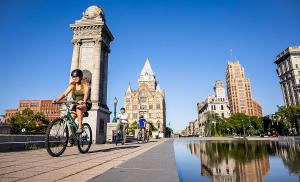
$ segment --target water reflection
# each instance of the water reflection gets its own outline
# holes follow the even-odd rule
[[[281,159],[284,166],[288,168],[289,173],[300,175],[300,147],[299,143],[286,143],[267,141],[242,141],[238,142],[216,141],[202,142],[184,141],[187,143],[183,143],[192,156],[197,156],[200,160],[201,176],[210,178],[212,181],[233,182],[256,182],[254,181],[262,182],[267,175],[268,177],[270,170],[270,157],[274,156],[274,160],[278,160]],[[283,171],[275,171],[279,173]],[[274,177],[273,180],[278,181]],[[182,177],[181,181],[183,181]]]

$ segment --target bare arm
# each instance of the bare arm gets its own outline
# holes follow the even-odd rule
[[[85,103],[87,101],[89,93],[89,87],[88,83],[85,87],[84,92],[84,99],[83,99]]]
[[[68,95],[71,91],[73,87],[74,86],[70,85],[61,96],[60,96],[53,102],[58,102]]]

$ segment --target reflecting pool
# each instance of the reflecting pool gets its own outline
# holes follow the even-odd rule
[[[300,143],[292,143],[272,141],[210,141],[188,140],[176,140],[174,143],[174,147],[176,162],[179,178],[181,182],[195,181],[208,182],[212,181],[217,182],[263,182],[273,182],[277,181],[282,182],[296,182],[300,181]]]

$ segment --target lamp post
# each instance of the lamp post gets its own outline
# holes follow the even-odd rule
[[[249,125],[250,129],[250,137],[252,133],[252,127],[250,118],[250,114],[249,112],[249,117],[250,127]]]
[[[116,108],[118,101],[116,97],[115,97],[113,101],[114,103],[114,117],[112,123],[117,123],[116,116]]]
[[[242,119],[243,132],[243,138],[246,138],[245,133],[244,120]]]
[[[264,120],[262,120],[262,132],[264,136]]]

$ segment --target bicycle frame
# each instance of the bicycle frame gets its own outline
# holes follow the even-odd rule
[[[69,124],[72,134],[73,138],[76,139],[77,137],[76,135],[73,127],[71,127],[72,121],[74,124],[76,129],[78,129],[78,125],[77,124],[71,115],[70,109],[68,108],[67,108],[64,116],[67,120],[68,122],[65,124],[65,126],[64,130],[66,129],[67,125],[67,123]]]
[[[80,139],[78,140],[86,139],[86,137],[77,138],[76,131],[75,132],[73,127],[71,127],[72,122],[74,123],[76,130],[77,130],[79,126],[78,125],[75,121],[73,117],[72,118],[70,110],[71,109],[67,108],[64,116],[64,121],[68,120],[67,121],[66,123],[65,121],[64,127],[62,131],[64,134],[66,127],[67,129],[67,123],[70,127],[70,128],[72,135],[74,139]],[[57,134],[58,132],[60,128],[58,128],[57,130]],[[83,132],[85,132],[84,128],[82,128]]]
[[[123,139],[123,133],[122,129],[123,131],[123,127],[121,124],[119,130],[117,130],[113,133],[115,137],[118,136],[118,140]]]

